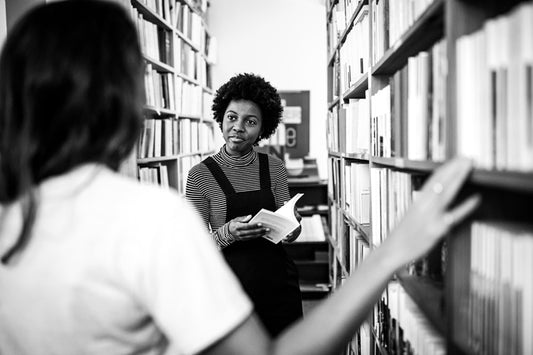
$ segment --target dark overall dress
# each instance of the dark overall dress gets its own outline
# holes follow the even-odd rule
[[[277,335],[287,326],[302,316],[302,307],[297,270],[294,263],[287,255],[281,243],[275,244],[263,238],[258,238],[247,241],[237,241],[222,250],[225,259],[236,275],[254,304],[255,309],[261,320],[271,335]],[[262,208],[276,210],[275,200],[271,189],[271,185],[268,158],[266,154],[258,153],[260,166],[259,176],[260,180],[260,190],[237,193],[218,164],[210,157],[202,162],[207,166],[226,196],[226,223],[236,217],[256,214]]]

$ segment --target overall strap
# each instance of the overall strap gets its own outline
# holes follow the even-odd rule
[[[232,194],[236,192],[228,179],[220,167],[215,161],[212,157],[207,157],[203,162],[207,167],[210,171],[213,176],[226,196]]]
[[[270,189],[271,187],[270,170],[269,171],[268,155],[263,153],[259,153],[258,152],[260,169],[259,168],[260,176],[260,188],[263,189]]]

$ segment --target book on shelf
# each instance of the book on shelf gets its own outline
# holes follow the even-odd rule
[[[368,13],[368,5],[364,5],[354,21],[352,30],[348,34],[343,45],[340,49],[340,91],[343,93],[356,83],[368,70],[369,66],[368,51],[369,46],[368,39],[369,18]]]
[[[370,121],[368,120],[369,112],[369,100],[365,98],[359,99],[349,99],[347,103],[343,104],[340,109],[346,110],[345,120],[346,118],[345,131],[345,153],[367,154],[370,150],[370,145],[369,141],[370,135]],[[339,130],[338,134],[343,134],[343,132]]]
[[[372,51],[371,55],[372,65],[376,65],[383,56],[385,52],[389,47],[389,4],[390,0],[371,0],[371,11],[370,15],[372,18],[373,25],[370,34],[371,35]]]
[[[371,149],[372,155],[382,157],[401,157],[413,160],[424,160],[431,159],[437,161],[445,160],[446,146],[446,85],[447,67],[445,41],[439,41],[429,49],[407,59],[407,65],[400,69],[390,76],[387,85],[374,93],[371,98]]]
[[[342,195],[342,199],[344,203],[344,209],[356,222],[362,225],[370,223],[370,176],[369,165],[366,163],[348,161],[343,165],[344,183],[340,186],[343,188]]]
[[[454,295],[454,303],[465,305],[454,309],[454,339],[468,349],[485,353],[498,353],[531,354],[533,350],[533,280],[533,224],[498,220],[474,220],[469,226],[470,244],[464,253],[459,254],[459,262],[463,270],[469,270],[463,281],[467,283],[466,287],[458,287]]]
[[[518,6],[509,13],[487,20],[481,29],[458,38],[456,43],[457,57],[457,76],[461,78],[458,82],[455,95],[457,102],[457,152],[474,160],[476,166],[485,169],[524,171],[533,171],[533,128],[532,118],[533,96],[532,92],[533,72],[533,43],[530,38],[533,28],[533,4],[529,1]]]
[[[372,240],[372,244],[379,245],[386,238],[389,232],[397,223],[402,217],[410,205],[415,191],[411,174],[386,168],[373,168],[370,169],[370,185]]]
[[[392,281],[388,285],[380,302],[376,317],[377,321],[376,332],[385,348],[392,353],[406,353],[436,355],[442,355],[446,354],[446,342],[442,335],[429,322],[423,313],[398,281]]]
[[[389,84],[375,93],[371,98],[371,153],[373,156],[388,157],[392,156],[390,143],[391,141],[391,93],[390,86]]]
[[[276,244],[283,240],[287,235],[295,230],[300,225],[294,213],[296,203],[303,195],[303,193],[298,193],[294,196],[282,206],[275,211],[271,211],[266,209],[262,209],[256,214],[252,218],[248,223],[261,223],[266,228],[270,229],[268,233],[263,237],[271,242]]]
[[[138,168],[139,179],[141,183],[157,185],[167,189],[170,187],[169,174],[167,166],[163,164],[158,164],[154,166],[144,166]]]

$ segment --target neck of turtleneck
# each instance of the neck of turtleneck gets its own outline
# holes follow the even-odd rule
[[[219,154],[217,156],[221,158],[216,160],[218,162],[228,166],[236,167],[240,167],[247,166],[254,162],[257,157],[257,152],[253,149],[249,152],[242,156],[233,156],[227,153],[224,145],[220,150]]]

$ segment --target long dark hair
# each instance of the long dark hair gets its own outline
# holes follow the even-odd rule
[[[8,35],[0,59],[0,204],[7,204],[19,200],[23,203],[24,225],[17,243],[1,257],[3,263],[27,244],[37,207],[37,198],[33,188],[47,178],[62,174],[84,163],[97,162],[116,170],[133,149],[142,125],[142,105],[144,101],[143,62],[135,27],[124,8],[117,4],[95,0],[73,0],[52,3],[35,7],[25,14]]]

